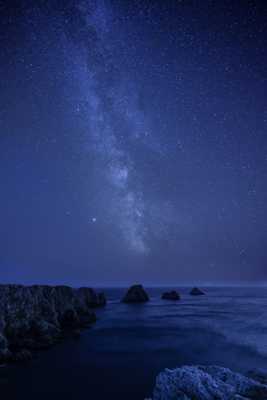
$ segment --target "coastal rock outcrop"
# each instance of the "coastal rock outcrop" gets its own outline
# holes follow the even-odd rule
[[[87,288],[74,289],[66,286],[47,286],[37,285],[33,286],[11,285],[0,285],[0,362],[22,360],[30,358],[32,350],[48,347],[62,338],[66,332],[76,331],[89,325],[95,322],[96,318],[93,308],[105,305],[106,301],[104,295],[95,293],[93,289]]]
[[[142,285],[138,284],[139,285],[134,285],[130,287],[124,297],[123,296],[122,302],[127,303],[140,303],[149,301],[149,299],[148,295],[144,289]]]
[[[267,369],[255,369],[248,371],[247,376],[259,382],[267,385]]]
[[[175,301],[180,300],[180,296],[178,292],[174,290],[168,292],[164,292],[161,297],[162,299],[167,300],[171,300]]]
[[[173,370],[167,369],[160,373],[156,379],[156,383],[153,395],[153,400],[240,400],[267,400],[267,386],[255,380],[238,373],[236,373],[227,368],[215,366],[184,366]]]
[[[196,287],[195,287],[190,291],[190,295],[205,295],[205,293],[203,291]]]

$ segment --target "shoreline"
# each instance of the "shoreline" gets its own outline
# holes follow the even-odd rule
[[[221,368],[228,368],[246,378],[248,369],[255,368],[263,368],[263,357],[259,359],[257,354],[248,346],[244,346],[240,343],[230,342],[220,329],[211,330],[205,325],[205,321],[212,321],[216,313],[219,320],[223,324],[232,319],[235,321],[232,299],[236,296],[237,311],[240,305],[244,304],[243,300],[258,310],[258,306],[252,304],[247,296],[247,291],[226,291],[221,298],[221,291],[217,290],[217,298],[208,292],[206,296],[196,298],[189,295],[189,291],[185,289],[180,291],[182,297],[181,301],[173,302],[165,301],[160,298],[164,288],[153,291],[147,290],[151,301],[140,305],[127,304],[120,302],[126,290],[120,290],[107,292],[107,296],[111,299],[107,307],[99,310],[98,323],[94,325],[94,329],[84,330],[81,336],[81,340],[66,340],[61,344],[37,357],[32,362],[12,365],[6,369],[6,374],[10,380],[9,386],[14,381],[17,392],[23,384],[24,395],[29,391],[29,399],[34,392],[26,388],[26,383],[35,370],[34,374],[37,386],[42,381],[42,377],[47,375],[53,381],[53,376],[60,368],[62,376],[47,389],[48,393],[53,394],[53,390],[75,393],[75,387],[79,386],[77,398],[82,398],[81,393],[87,388],[95,394],[95,398],[104,399],[105,388],[98,387],[104,376],[107,386],[113,385],[110,389],[116,399],[115,393],[121,390],[125,392],[133,390],[134,382],[138,381],[141,388],[136,391],[138,395],[134,397],[135,390],[128,396],[129,400],[152,398],[153,389],[157,375],[167,367],[174,370],[187,366],[197,368],[206,363],[206,367],[220,364]],[[117,373],[123,377],[123,383],[116,381]],[[136,377],[131,377],[135,368],[140,368]],[[251,295],[258,296],[258,291],[251,291]],[[82,382],[85,376],[91,377],[88,381]],[[265,291],[263,291],[263,307],[265,303]],[[116,299],[116,303],[112,303],[112,298]],[[9,390],[7,385],[5,391]]]

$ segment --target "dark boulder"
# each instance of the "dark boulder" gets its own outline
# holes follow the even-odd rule
[[[164,292],[161,297],[162,299],[167,300],[171,300],[175,301],[180,300],[180,296],[178,292],[174,290],[168,292]]]
[[[138,284],[140,285],[134,285],[130,287],[125,295],[122,300],[122,302],[127,303],[140,303],[149,301],[149,298],[147,294],[142,285]]]
[[[201,295],[205,295],[205,293],[203,291],[196,287],[195,287],[191,290],[190,295],[196,295],[194,296]]]

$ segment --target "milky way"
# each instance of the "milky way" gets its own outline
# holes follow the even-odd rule
[[[267,199],[267,120],[266,97],[267,90],[266,7],[262,2],[207,1],[203,2],[145,0],[141,1],[53,0],[45,1],[15,0],[15,4],[0,1],[0,74],[0,137],[1,225],[0,280],[4,281],[85,284],[123,284],[138,281],[150,283],[246,283],[266,281]]]
[[[88,131],[85,136],[82,150],[92,151],[96,153],[98,168],[104,171],[104,179],[99,178],[99,183],[102,187],[102,196],[106,198],[106,209],[102,211],[106,218],[119,227],[127,246],[138,253],[149,253],[149,247],[146,240],[149,225],[160,233],[160,226],[170,221],[161,217],[164,212],[164,204],[157,204],[161,215],[149,214],[149,208],[157,206],[146,201],[146,193],[150,190],[142,185],[140,179],[141,170],[131,148],[138,145],[142,147],[142,151],[160,153],[160,144],[155,134],[150,131],[147,119],[138,104],[139,95],[134,82],[124,77],[119,68],[118,60],[113,60],[112,49],[116,44],[109,37],[113,18],[111,4],[107,2],[86,2],[77,4],[77,9],[90,38],[93,34],[93,41],[82,40],[75,43],[75,49],[68,48],[68,43],[64,44],[70,52],[74,51],[77,63],[73,68],[73,74],[72,78],[80,86],[80,93],[78,110],[88,122]],[[149,219],[150,224],[145,222]]]

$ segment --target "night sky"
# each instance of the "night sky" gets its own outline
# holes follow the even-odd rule
[[[267,282],[267,4],[262,1],[119,0],[107,1],[38,0],[6,1],[0,3],[0,282],[61,283],[73,285],[120,285],[138,282],[146,284],[226,284]]]

